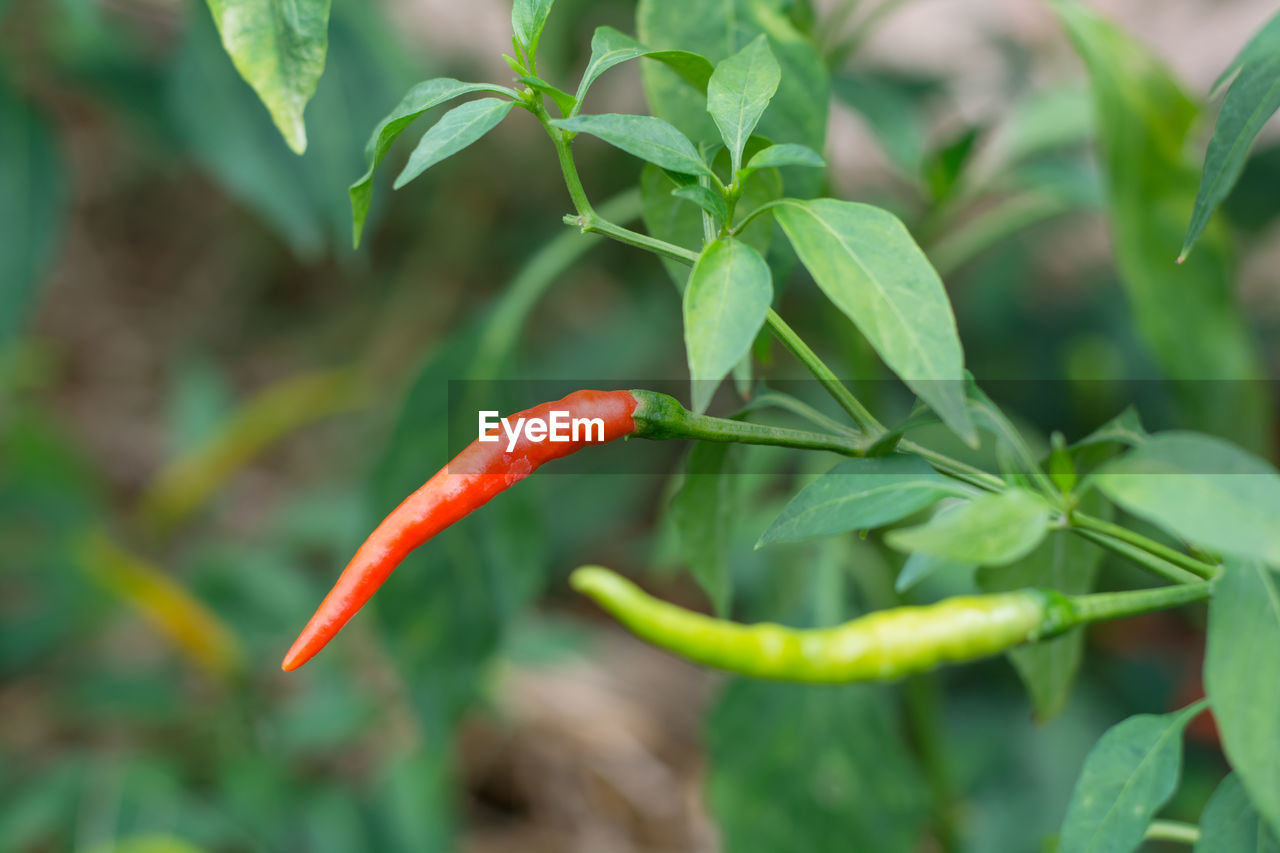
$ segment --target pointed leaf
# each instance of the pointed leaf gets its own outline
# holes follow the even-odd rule
[[[1200,821],[1201,836],[1194,848],[1194,853],[1280,853],[1280,840],[1270,825],[1259,815],[1238,775],[1233,773],[1224,778],[1207,803]]]
[[[899,520],[948,496],[965,496],[973,493],[938,473],[921,458],[907,455],[892,455],[883,457],[854,459],[841,463],[807,486],[794,497],[760,538],[756,548],[775,542],[786,542],[876,528]]]
[[[704,411],[717,385],[749,350],[763,324],[773,296],[771,274],[767,264],[757,250],[730,237],[711,242],[701,254],[690,275],[683,302],[686,347],[693,386],[693,406],[695,413]]]
[[[1088,435],[1073,444],[1073,449],[1111,442],[1136,447],[1146,442],[1150,436],[1141,422],[1140,416],[1134,407],[1129,406],[1117,416]]]
[[[1262,28],[1229,69],[1228,74],[1238,68],[1240,73],[1232,83],[1223,102],[1206,155],[1199,189],[1181,253],[1183,259],[1207,226],[1210,216],[1228,195],[1241,174],[1251,146],[1258,133],[1280,106],[1280,13]]]
[[[799,31],[778,0],[641,0],[636,11],[638,37],[651,47],[690,50],[717,63],[734,54],[763,32],[769,39],[770,47],[783,71],[777,94],[761,121],[756,132],[776,142],[796,142],[821,151],[825,143],[829,90],[826,67],[812,39]],[[641,68],[648,100],[654,114],[672,123],[698,143],[717,141],[720,135],[706,108],[706,99],[689,87],[669,69],[651,62]],[[793,194],[813,195],[823,181],[821,173],[801,173],[787,178],[794,183]]]
[[[802,166],[818,168],[825,168],[826,164],[822,156],[809,147],[793,143],[770,145],[753,156],[745,168],[750,171],[767,167]]]
[[[672,195],[692,202],[712,216],[718,223],[722,224],[726,222],[729,214],[727,206],[723,198],[717,193],[708,188],[698,184],[693,184],[686,186],[678,187],[672,191]]]
[[[1059,853],[1125,853],[1138,848],[1154,816],[1176,790],[1182,766],[1182,734],[1188,722],[1204,708],[1202,702],[1168,715],[1138,715],[1123,721],[1106,732],[1087,757],[1072,797],[1060,836]]]
[[[705,92],[714,68],[709,61],[698,54],[677,50],[658,51],[651,48],[612,27],[603,26],[596,29],[591,42],[591,55],[577,90],[577,100],[581,104],[594,81],[606,71],[617,65],[637,58],[648,57],[667,65],[695,88]]]
[[[449,111],[431,128],[424,134],[405,167],[393,184],[394,189],[400,188],[440,161],[462,150],[476,141],[502,121],[514,105],[513,101],[502,98],[486,98],[470,102]]]
[[[939,514],[923,525],[890,531],[885,538],[886,543],[898,550],[911,553],[918,551],[957,562],[981,565],[1005,565],[1026,556],[1040,543],[1047,531],[1050,512],[1045,502],[1033,493],[1019,489],[1009,489],[1000,493],[983,495],[952,511]]]
[[[1210,602],[1204,680],[1226,756],[1248,791],[1251,800],[1275,830],[1280,830],[1280,575],[1257,562],[1227,560]]]
[[[1097,147],[1106,182],[1117,269],[1129,300],[1138,336],[1163,374],[1173,380],[1180,423],[1230,438],[1252,449],[1269,444],[1272,402],[1262,382],[1245,381],[1266,376],[1251,330],[1242,316],[1235,295],[1235,261],[1224,228],[1209,226],[1191,256],[1180,266],[1173,263],[1185,234],[1184,213],[1192,207],[1198,181],[1197,170],[1186,157],[1188,137],[1197,120],[1197,109],[1163,62],[1133,37],[1077,0],[1061,0],[1053,4],[1090,75],[1098,133]]]
[[[730,153],[732,170],[735,174],[742,165],[742,153],[746,143],[778,88],[781,77],[781,70],[769,47],[767,38],[761,33],[741,50],[718,64],[708,84],[707,97],[707,109],[715,122]]]
[[[267,108],[289,147],[299,154],[305,151],[307,143],[303,112],[308,101],[314,93],[324,68],[327,47],[330,0],[296,0],[287,4],[273,0],[207,0],[224,47],[241,75],[253,88]]]
[[[250,87],[246,86],[226,56],[211,18],[198,14],[185,29],[181,43],[168,68],[165,97],[170,118],[194,160],[223,190],[253,211],[286,242],[300,259],[314,260],[327,249],[350,241],[350,201],[346,189],[334,177],[362,160],[368,132],[411,81],[398,53],[387,44],[381,25],[373,25],[353,7],[337,7],[331,17],[328,68],[306,110],[311,136],[306,154],[299,158],[279,142],[279,133]]]
[[[647,231],[656,238],[699,252],[704,244],[705,234],[700,209],[693,203],[672,193],[679,185],[675,179],[678,175],[649,164],[641,173],[641,189],[644,205],[643,218]],[[747,183],[738,205],[739,210],[750,210],[780,198],[782,191],[782,182],[778,170],[762,170],[754,180]],[[764,255],[768,253],[776,228],[771,214],[765,211],[735,236]],[[689,276],[689,266],[664,257],[663,264],[679,289],[683,290]]]
[[[425,112],[438,105],[466,94],[483,91],[514,95],[517,93],[487,84],[466,83],[450,78],[436,78],[416,84],[400,102],[375,128],[366,147],[368,170],[348,188],[352,206],[354,241],[357,246],[368,214],[372,197],[374,172],[395,140],[408,125]]]
[[[778,204],[774,213],[806,268],[831,301],[853,321],[888,366],[961,437],[972,441],[975,434],[965,401],[962,352],[956,324],[943,284],[902,223],[891,213],[869,205],[826,199],[803,201],[788,199]]]
[[[1150,440],[1101,467],[1086,480],[1126,510],[1157,525],[1170,533],[1216,552],[1257,559],[1280,566],[1280,529],[1275,522],[1280,516],[1280,476],[1270,464],[1219,438],[1190,432],[1171,431],[1157,434]]]
[[[554,120],[550,123],[564,130],[592,135],[639,158],[673,172],[695,175],[711,175],[711,171],[702,160],[691,141],[669,123],[655,117],[618,114],[598,114],[594,115],[579,115],[569,119]]]
[[[514,0],[511,16],[512,30],[517,41],[529,56],[536,52],[538,43],[553,4],[553,0]]]
[[[1056,487],[1044,473],[1036,456],[1030,449],[1025,438],[1009,418],[974,381],[971,375],[966,375],[966,393],[970,414],[978,429],[989,433],[997,439],[996,450],[1002,469],[1036,485],[1046,494],[1056,494]]]
[[[577,106],[578,102],[574,97],[536,76],[525,75],[517,78],[519,82],[523,83],[535,91],[543,93],[553,101],[562,114],[566,116],[571,115]]]
[[[976,567],[973,563],[966,563],[934,556],[923,552],[915,552],[909,555],[895,580],[894,589],[901,594],[908,591],[926,578],[937,574],[948,575],[955,578],[971,576]]]

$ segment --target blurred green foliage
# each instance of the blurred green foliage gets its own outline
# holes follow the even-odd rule
[[[902,557],[850,534],[829,550],[806,543],[751,549],[790,495],[831,461],[739,446],[647,474],[535,477],[409,559],[339,644],[289,679],[277,672],[279,656],[371,524],[448,458],[450,381],[521,378],[609,382],[684,379],[679,297],[658,265],[612,245],[581,251],[557,229],[568,200],[530,126],[487,140],[373,209],[367,251],[350,251],[348,184],[363,171],[367,134],[414,80],[439,72],[480,80],[483,70],[422,55],[388,18],[353,0],[334,2],[325,72],[307,111],[308,153],[295,157],[223,51],[207,7],[194,1],[149,14],[144,4],[11,0],[0,12],[0,504],[0,848],[19,851],[439,850],[498,820],[480,807],[462,727],[502,701],[502,672],[528,669],[529,648],[554,648],[558,664],[607,648],[526,617],[537,601],[560,602],[562,572],[589,555],[633,569],[690,564],[706,586],[732,590],[734,616],[819,625],[900,601],[892,582]],[[763,31],[785,65],[782,89],[759,134],[824,149],[829,91],[864,120],[889,156],[890,178],[866,194],[903,215],[948,282],[971,369],[981,377],[1033,380],[1070,372],[1077,380],[1013,388],[1030,431],[1059,428],[1075,439],[1115,413],[1103,380],[1120,376],[1227,377],[1260,370],[1275,350],[1275,320],[1249,317],[1228,298],[1231,245],[1224,223],[1213,225],[1183,271],[1170,269],[1194,191],[1183,145],[1196,109],[1161,67],[1109,34],[1087,54],[1093,76],[1115,82],[1093,117],[1077,82],[1045,92],[1012,75],[989,122],[940,130],[934,116],[957,97],[946,80],[920,79],[815,49],[807,4],[743,0],[640,3],[560,2],[540,48],[545,78],[586,65],[588,24],[615,24],[657,48],[699,46],[715,61]],[[1029,678],[1034,707],[1003,660],[942,674],[932,683],[942,729],[931,745],[898,686],[812,689],[731,681],[709,700],[696,690],[670,700],[705,706],[706,803],[729,850],[909,849],[950,821],[966,850],[1035,851],[1060,823],[1086,750],[1106,728],[1133,711],[1163,711],[1184,698],[1194,626],[1166,619],[1152,629],[1163,644],[1102,632],[1086,643],[1096,663],[1067,698],[1083,637],[1025,653],[1052,657],[1050,678]],[[243,669],[218,673],[149,623],[139,597],[95,575],[76,546],[90,529],[185,592],[242,649]],[[879,413],[911,405],[848,323],[820,307],[815,288],[791,286],[783,296],[788,313]],[[1190,418],[1267,451],[1274,426],[1254,396],[1187,400],[1194,386],[1155,389],[1155,407],[1176,424]],[[355,376],[356,394],[320,414],[234,436],[257,400],[330,371]],[[213,457],[228,461],[171,527],[145,524],[140,503],[159,471]],[[1256,153],[1223,210],[1261,245],[1278,211],[1275,148]],[[652,62],[638,71],[653,109],[698,137],[714,130],[673,71]],[[182,227],[201,228],[217,280],[199,292],[145,274],[168,245],[190,246]],[[1119,277],[1108,264],[1073,266],[1052,250],[1105,205],[1118,232]],[[673,235],[701,229],[696,207],[673,201],[662,173],[645,171],[645,220],[656,233],[664,214]],[[1223,769],[1216,748],[1191,751],[1175,816],[1194,819]],[[99,242],[122,245],[147,292],[75,289],[100,263]],[[584,177],[598,200],[640,176],[636,161],[596,145],[584,154]],[[921,602],[973,587],[965,573],[933,572],[905,596]],[[136,340],[107,325],[85,334],[75,317],[102,315],[117,300],[136,325]],[[756,183],[762,199],[822,178],[791,167]],[[1052,540],[1017,570],[1051,577],[1063,568]],[[796,367],[764,343],[760,368],[771,381],[797,376]],[[672,497],[716,529],[703,537],[671,520]],[[1197,303],[1167,299],[1167,281],[1200,282]],[[1109,587],[1129,584],[1124,568],[1105,560],[1097,573]],[[706,32],[704,10],[733,13],[734,29]],[[780,291],[791,261],[775,249],[769,256]],[[149,353],[121,379],[119,349]],[[140,388],[145,418],[120,417]],[[1094,133],[1102,140],[1101,173],[1089,152]],[[750,238],[765,250],[768,222]],[[1148,101],[1163,91],[1176,110]]]

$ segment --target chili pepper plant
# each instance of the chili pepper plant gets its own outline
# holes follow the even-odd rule
[[[854,2],[821,12],[805,0],[639,0],[632,27],[595,27],[580,74],[550,73],[542,36],[584,5],[514,0],[509,79],[478,83],[437,76],[414,85],[371,131],[365,172],[349,186],[355,246],[376,241],[387,184],[407,195],[505,121],[534,127],[564,190],[544,216],[565,231],[539,251],[466,340],[410,392],[413,411],[448,420],[437,379],[501,379],[513,338],[540,299],[587,248],[609,240],[667,270],[681,334],[648,344],[679,356],[687,375],[674,395],[621,376],[594,379],[558,401],[523,400],[520,424],[558,410],[599,423],[599,433],[556,445],[531,433],[491,442],[482,433],[449,461],[431,441],[385,465],[421,485],[376,527],[339,577],[283,660],[289,672],[352,641],[350,625],[379,619],[429,636],[474,582],[503,600],[477,658],[493,654],[497,637],[539,591],[541,555],[504,547],[504,531],[534,523],[512,498],[571,454],[640,453],[645,439],[689,446],[671,487],[624,499],[688,569],[702,596],[663,600],[679,583],[647,570],[648,557],[601,550],[586,567],[558,566],[559,592],[600,622],[610,617],[648,644],[724,675],[708,740],[707,803],[727,850],[849,849],[891,851],[978,849],[961,766],[978,762],[950,732],[956,681],[968,667],[1010,666],[1026,693],[1002,699],[1041,724],[1044,739],[1094,661],[1086,627],[1172,611],[1204,630],[1203,680],[1181,697],[1152,689],[1136,699],[1146,712],[1114,721],[1068,774],[1054,766],[1063,794],[1056,829],[1019,832],[1016,800],[1005,817],[1018,849],[1121,853],[1159,842],[1209,853],[1280,849],[1280,475],[1271,464],[1275,432],[1265,360],[1233,292],[1232,243],[1217,209],[1235,188],[1254,138],[1280,102],[1280,16],[1263,27],[1223,75],[1223,99],[1200,170],[1188,160],[1201,110],[1154,55],[1123,30],[1076,0],[1047,3],[1088,75],[1088,134],[1053,129],[1061,104],[1045,104],[985,176],[974,164],[972,132],[923,158],[886,91],[844,70],[873,24],[899,4],[886,0],[848,25]],[[953,274],[999,242],[1068,211],[1102,208],[1137,342],[1171,428],[1150,430],[1122,398],[1073,439],[1050,424],[1047,437],[997,400],[999,384],[968,368],[949,288]],[[307,146],[302,111],[324,66],[328,2],[299,2],[282,35],[251,24],[268,3],[210,3],[224,46],[296,151]],[[828,178],[831,91],[864,114],[892,158],[917,165],[916,203],[846,196]],[[443,638],[395,652],[398,671],[426,718],[446,734],[475,697],[478,668],[420,682],[414,671],[450,652]],[[1188,729],[1208,728],[1220,780],[1194,819],[1177,810]],[[628,155],[630,186],[603,193],[580,163],[610,147]],[[602,84],[638,64],[645,111],[612,111]],[[1065,142],[1088,142],[1098,171],[1050,171],[1037,156]],[[407,580],[422,566],[402,563],[417,548],[454,567],[446,590]],[[474,559],[480,542],[441,536],[469,516],[495,518],[484,568]],[[177,486],[147,497],[155,525],[185,498]],[[84,544],[91,563],[127,563],[107,540]],[[428,113],[432,120],[405,159],[392,146]],[[344,407],[310,385],[291,397],[326,411]],[[851,759],[824,760],[828,742],[862,737]],[[355,381],[344,375],[321,384],[349,403]],[[755,767],[800,767],[798,780],[755,773]],[[776,732],[742,722],[766,705]],[[821,323],[788,315],[817,304]],[[470,388],[460,417],[476,420]],[[1090,174],[1100,192],[1081,201]]]
[[[728,35],[705,36],[669,3],[640,3],[637,38],[605,25],[592,36],[590,59],[576,84],[539,77],[538,46],[553,4],[544,0],[517,0],[512,13],[514,87],[435,79],[416,85],[372,133],[367,173],[350,187],[357,243],[370,210],[375,174],[394,139],[424,112],[464,96],[480,95],[448,110],[426,131],[395,180],[397,190],[518,112],[536,119],[553,147],[573,210],[563,220],[584,235],[599,234],[677,265],[692,409],[645,391],[620,392],[608,439],[627,434],[728,443],[760,443],[849,456],[803,488],[761,534],[756,546],[882,530],[884,547],[907,556],[896,582],[901,591],[933,572],[977,569],[984,595],[950,598],[925,607],[889,606],[840,626],[795,630],[772,624],[746,626],[664,605],[600,566],[579,569],[572,582],[643,639],[699,663],[752,677],[815,682],[885,681],[1009,650],[1042,716],[1062,702],[1082,651],[1081,624],[1209,601],[1204,698],[1165,713],[1131,717],[1108,730],[1086,759],[1056,842],[1061,851],[1134,850],[1146,839],[1194,840],[1198,850],[1231,850],[1242,830],[1272,846],[1280,819],[1280,546],[1280,478],[1266,461],[1212,434],[1175,430],[1148,434],[1126,414],[1073,445],[1057,435],[1048,459],[1039,455],[968,371],[944,282],[901,218],[880,206],[827,196],[822,178],[824,126],[802,121],[805,106],[816,116],[812,61],[795,18],[808,10],[746,3]],[[544,444],[493,450],[478,479],[444,470],[379,528],[285,661],[289,670],[318,650],[316,629],[326,640],[362,605],[407,549],[380,544],[384,529],[419,544],[460,515],[436,498],[479,505],[544,462]],[[872,411],[774,308],[785,266],[778,256],[799,260],[806,286],[816,286],[918,401],[910,416],[893,421]],[[704,416],[717,384],[736,371],[748,399],[765,386],[751,384],[753,351],[762,335],[772,339],[808,370],[844,414],[837,423],[796,401],[784,405],[810,423],[808,432],[770,425],[767,408],[736,420]],[[1177,790],[1183,731],[1193,718],[1212,711],[1233,773],[1210,802],[1200,827],[1158,820],[1161,808]],[[1181,254],[1169,252],[1169,298],[1182,298],[1173,261],[1185,262],[1239,160],[1223,149],[1253,129],[1240,127],[1235,100],[1257,101],[1255,44],[1228,98]],[[643,161],[644,230],[631,229],[598,212],[575,157],[597,139]],[[1125,80],[1104,80],[1122,34],[1079,4],[1061,3],[1055,9],[1093,73],[1099,112],[1123,105]],[[642,61],[652,115],[606,112],[587,98],[610,68]],[[1076,541],[1113,553],[1147,572],[1151,587],[1091,594],[1096,556],[1069,548]],[[978,468],[907,434],[934,419],[967,445],[996,444],[998,467]],[[730,611],[728,569],[711,561],[696,576],[721,614]],[[955,847],[948,803],[934,803],[936,839]],[[1155,529],[1112,521],[1113,507]],[[1115,204],[1132,203],[1117,179],[1112,188]],[[1103,137],[1103,151],[1121,149],[1126,140]],[[595,405],[564,400],[571,415]]]

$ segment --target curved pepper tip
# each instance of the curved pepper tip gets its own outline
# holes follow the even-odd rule
[[[286,672],[291,672],[299,668],[314,656],[316,650],[309,650],[304,647],[303,641],[304,637],[300,636],[286,654],[281,664],[281,669]]]
[[[569,583],[573,589],[595,600],[602,605],[626,595],[635,588],[632,583],[611,570],[601,566],[588,565],[577,568],[570,574]]]
[[[600,587],[601,583],[607,582],[610,572],[602,567],[589,565],[577,568],[570,574],[569,583],[574,590],[589,595]]]

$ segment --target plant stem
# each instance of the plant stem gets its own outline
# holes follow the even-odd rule
[[[843,433],[853,436],[858,435],[852,428],[833,419],[806,403],[787,394],[777,391],[767,391],[753,395],[747,406],[747,410],[770,406],[786,410],[834,433]]]
[[[1139,615],[1209,598],[1213,587],[1213,582],[1199,582],[1197,583],[1122,592],[1102,593],[1072,597],[1070,601],[1076,624],[1083,624]]]
[[[1194,845],[1198,843],[1201,837],[1199,826],[1183,822],[1164,820],[1155,820],[1148,826],[1143,839],[1165,841]]]
[[[852,456],[861,456],[863,451],[859,442],[848,437],[786,428],[773,427],[749,422],[718,418],[690,413],[684,424],[686,433],[683,437],[709,441],[781,446],[803,449],[826,450]]]
[[[650,251],[673,260],[691,265],[697,261],[698,254],[684,248],[617,225],[602,218],[593,211],[587,214],[571,215],[565,218],[566,224],[577,225],[583,234],[601,234],[617,241]]]
[[[550,116],[539,102],[533,106],[532,110],[544,127],[554,144],[566,186],[577,214],[566,218],[566,223],[578,226],[583,234],[595,233],[689,264],[696,262],[698,254],[682,247],[621,227],[598,214],[592,206],[581,181],[571,149],[571,134],[550,124]]]
[[[884,427],[857,399],[830,369],[777,313],[771,308],[766,316],[766,323],[771,331],[785,347],[805,365],[837,402],[873,441],[886,431]]]
[[[592,207],[583,186],[572,154],[570,135],[550,124],[550,117],[540,103],[531,108],[550,136],[555,146],[566,185],[578,215],[566,217],[566,223],[577,225],[583,233],[597,233],[680,262],[692,265],[698,258],[698,253],[670,243],[616,225],[597,214]],[[864,431],[877,437],[886,430],[840,381],[830,369],[774,310],[770,309],[765,322],[771,331],[818,379],[833,397]]]
[[[1074,527],[1101,533],[1131,545],[1188,571],[1202,578],[1211,579],[1217,576],[1218,571],[1216,567],[1187,555],[1119,525],[1078,512],[1072,512],[1068,518]]]
[[[1007,484],[1000,478],[980,469],[909,440],[901,440],[898,445],[900,449],[922,457],[940,471],[961,480],[988,491],[998,492],[1007,488]]]
[[[539,102],[534,105],[532,110],[550,137],[555,148],[565,183],[575,209],[582,218],[592,218],[596,215],[585,192],[572,154],[570,134],[550,124],[550,117],[543,105]]]
[[[1074,526],[1071,530],[1076,534],[1130,560],[1164,579],[1177,584],[1195,583],[1201,581],[1200,577],[1177,566],[1125,542],[1100,533]]]
[[[653,439],[686,439],[793,447],[802,449],[825,450],[851,456],[863,455],[861,439],[845,434],[832,434],[776,427],[692,413],[671,396],[651,391],[633,390],[632,394],[640,401],[633,415],[636,425],[635,436]]]

